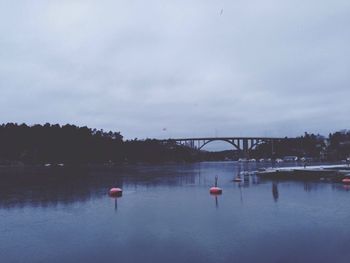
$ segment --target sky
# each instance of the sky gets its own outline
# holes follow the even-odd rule
[[[0,1],[0,123],[12,122],[32,124],[49,122],[63,124],[68,123],[100,129],[118,131],[126,138],[150,138],[228,136],[296,136],[307,132],[325,134],[350,127],[350,1],[346,0],[228,0],[123,0],[34,0]]]

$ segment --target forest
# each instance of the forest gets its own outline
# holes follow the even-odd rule
[[[123,140],[123,136],[118,132],[106,132],[102,130],[92,129],[85,126],[81,127],[69,124],[61,126],[57,124],[49,124],[29,126],[25,124],[8,123],[0,125],[0,164],[7,164],[23,163],[27,164],[48,163],[63,163],[67,164],[72,163],[76,164],[87,163],[101,163],[114,164],[130,162],[155,162],[178,161],[194,161],[194,150],[171,143],[163,144],[156,140]]]

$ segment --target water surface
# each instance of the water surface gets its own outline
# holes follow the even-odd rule
[[[0,262],[106,262],[112,260],[126,262],[349,262],[350,220],[349,198],[350,192],[340,184],[317,181],[281,181],[263,180],[252,174],[245,176],[243,183],[235,183],[231,181],[239,172],[256,170],[256,164],[243,164],[231,162],[160,165],[138,165],[115,168],[55,169],[35,169],[3,170],[0,174]],[[219,178],[219,186],[223,188],[223,193],[220,197],[210,195],[208,189],[213,185],[216,174]],[[108,189],[114,186],[123,187],[124,195],[118,199],[107,196]]]

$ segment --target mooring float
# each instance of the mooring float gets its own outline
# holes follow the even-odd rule
[[[350,184],[350,178],[345,178],[341,181],[345,184]]]
[[[210,194],[216,194],[214,195],[222,194],[222,189],[218,187],[211,187],[210,190]]]
[[[109,195],[112,196],[122,196],[122,192],[123,192],[121,188],[111,188],[109,191]]]

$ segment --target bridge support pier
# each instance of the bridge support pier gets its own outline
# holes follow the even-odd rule
[[[248,139],[244,139],[242,140],[243,142],[243,156],[241,157],[249,159],[249,150]]]

